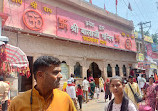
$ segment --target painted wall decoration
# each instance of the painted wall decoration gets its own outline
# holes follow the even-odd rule
[[[106,25],[102,23],[97,22],[88,18],[69,12],[59,8],[57,8],[57,36],[70,40],[73,40],[79,42],[102,46],[119,49],[134,51],[136,52],[136,48],[135,39],[134,35],[130,34],[131,33],[126,33],[123,31],[113,27]]]
[[[9,26],[21,29],[28,30],[37,31],[41,33],[49,34],[54,35],[56,34],[56,8],[47,4],[40,2],[36,0],[4,0],[4,13],[7,13],[9,16],[5,24],[5,26]]]
[[[124,32],[124,31],[111,26],[106,25],[102,23],[97,22],[88,18],[69,12],[59,8],[51,6],[48,4],[43,3],[36,0],[24,0],[26,1],[18,0],[4,0],[4,12],[10,15],[9,16],[9,17],[5,24],[7,26],[13,27],[29,31],[36,31],[40,33],[48,34],[53,35],[57,35],[57,37],[66,39],[67,40],[85,43],[112,48],[124,50],[128,51],[132,51],[136,52],[136,48],[135,39],[134,35]]]
[[[152,49],[152,45],[149,43],[144,44],[146,45],[146,48],[147,56],[151,57],[153,59],[158,59],[158,55],[157,52],[153,52]]]

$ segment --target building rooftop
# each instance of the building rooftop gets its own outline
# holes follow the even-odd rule
[[[92,5],[88,2],[87,2],[84,0],[58,0],[56,1],[60,1],[68,5],[70,5],[76,8],[77,9],[82,10],[86,12],[90,13],[96,16],[96,15],[102,18],[104,18],[112,22],[114,22],[118,24],[122,25],[128,28],[133,30],[134,28],[133,21],[128,20],[117,15],[110,12],[108,13],[103,9],[97,6],[92,4]]]

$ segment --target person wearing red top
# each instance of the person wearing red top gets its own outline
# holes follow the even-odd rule
[[[78,84],[77,91],[76,92],[78,99],[78,100],[80,107],[80,111],[82,111],[82,103],[83,91],[80,84]]]

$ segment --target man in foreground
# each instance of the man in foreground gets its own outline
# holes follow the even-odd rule
[[[76,111],[76,110],[72,101],[70,97],[68,94],[57,89],[58,88],[59,88],[60,83],[60,78],[62,78],[61,72],[60,61],[59,59],[49,56],[41,56],[34,62],[33,69],[35,79],[37,83],[37,84],[33,89],[23,93],[24,94],[19,95],[12,100],[9,108],[8,111]]]
[[[132,102],[132,101],[128,99],[128,98],[124,93],[123,88],[124,88],[123,84],[123,80],[122,78],[118,76],[115,76],[111,78],[110,81],[110,90],[114,95],[114,99],[113,99],[108,103],[107,103],[105,107],[105,111],[137,111],[136,107],[135,106]]]

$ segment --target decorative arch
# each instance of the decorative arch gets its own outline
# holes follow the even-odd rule
[[[69,67],[66,62],[67,61],[62,61],[60,65],[61,67],[61,69],[62,79],[66,80],[64,79],[68,79],[69,73]]]
[[[88,71],[87,69],[87,78],[89,78],[90,74],[92,74],[94,79],[95,79],[95,84],[98,85],[99,85],[99,79],[101,76],[101,71],[97,63],[93,62],[90,64]]]
[[[123,76],[127,76],[127,72],[126,67],[124,64],[122,68],[123,72]]]
[[[107,77],[112,77],[112,68],[110,64],[108,64],[107,67]]]
[[[118,64],[116,64],[115,69],[115,74],[118,76],[120,76],[119,68]]]
[[[74,72],[75,78],[82,78],[82,67],[79,62],[76,62],[75,66],[74,67]]]

